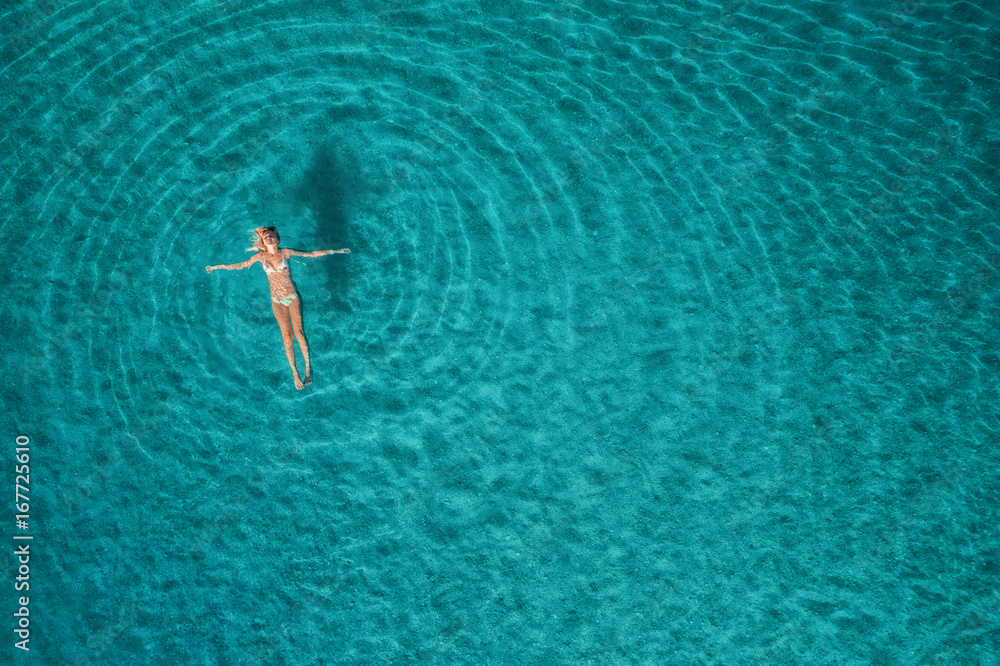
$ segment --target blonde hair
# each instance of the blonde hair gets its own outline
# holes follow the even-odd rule
[[[262,239],[264,233],[269,230],[274,232],[277,240],[280,244],[280,235],[276,227],[271,226],[269,227],[258,227],[252,230],[251,235],[252,246],[247,248],[246,251],[251,251],[255,252],[265,250],[266,247]]]

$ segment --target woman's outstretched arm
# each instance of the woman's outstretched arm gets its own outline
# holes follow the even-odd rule
[[[259,260],[261,256],[261,252],[257,252],[253,256],[246,260],[238,263],[209,266],[206,268],[206,272],[210,273],[214,270],[235,270],[247,268]]]
[[[338,253],[350,253],[349,248],[344,248],[337,250],[320,250],[305,252],[291,249],[287,249],[288,256],[317,257]]]

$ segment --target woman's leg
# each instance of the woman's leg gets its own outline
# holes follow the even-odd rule
[[[304,384],[307,385],[311,383],[311,370],[309,352],[307,342],[303,330],[301,311],[300,298],[295,298],[290,304],[288,309],[290,314],[293,331],[305,360],[306,376]]]
[[[292,331],[289,321],[289,307],[272,301],[272,310],[281,330],[286,356],[293,373],[296,387],[298,389],[302,389],[303,385],[296,368],[295,361]]]

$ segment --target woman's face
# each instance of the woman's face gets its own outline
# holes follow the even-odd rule
[[[261,236],[262,240],[265,245],[276,245],[278,241],[275,232],[271,229],[266,229]]]

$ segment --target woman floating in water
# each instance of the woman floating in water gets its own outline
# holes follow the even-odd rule
[[[302,329],[301,307],[297,291],[290,278],[287,260],[290,256],[316,257],[339,253],[350,253],[349,249],[345,248],[338,250],[320,250],[305,252],[277,247],[280,240],[277,228],[273,227],[259,227],[254,230],[255,238],[253,246],[247,251],[256,251],[252,257],[240,263],[210,266],[205,269],[209,273],[217,269],[232,270],[246,268],[259,261],[268,277],[272,299],[272,309],[281,330],[286,354],[294,376],[296,388],[301,389],[312,382],[308,346]],[[305,382],[301,380],[296,367],[292,335],[293,331],[305,360],[306,375]]]

